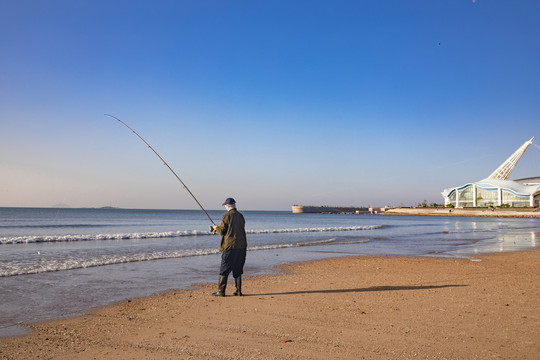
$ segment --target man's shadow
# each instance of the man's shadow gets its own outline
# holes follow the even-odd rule
[[[420,290],[425,290],[445,288],[452,287],[459,287],[470,286],[468,285],[462,285],[453,284],[449,285],[432,285],[410,286],[375,286],[366,288],[346,289],[320,290],[308,290],[287,292],[273,293],[245,294],[243,296],[264,296],[287,295],[310,294],[315,294],[319,293],[322,294],[345,293],[377,292],[380,291],[397,291]]]

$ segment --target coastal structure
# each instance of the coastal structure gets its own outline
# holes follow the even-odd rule
[[[371,213],[369,208],[359,207],[343,207],[321,206],[314,206],[292,205],[292,212],[295,213],[346,213],[363,214],[367,214]]]
[[[493,206],[516,207],[535,207],[540,205],[540,177],[534,177],[516,180],[508,180],[508,178],[521,158],[523,154],[533,142],[534,136],[519,148],[488,177],[486,179],[456,187],[443,190],[442,194],[446,206],[451,205],[455,207],[486,207]]]

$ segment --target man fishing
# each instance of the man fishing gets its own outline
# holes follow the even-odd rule
[[[219,276],[218,291],[213,293],[212,296],[219,296],[224,297],[227,284],[228,276],[232,270],[235,281],[236,291],[232,294],[235,296],[242,296],[241,285],[241,277],[246,257],[247,242],[245,228],[245,220],[242,214],[236,208],[236,201],[232,198],[227,198],[223,204],[227,210],[223,217],[220,226],[213,225],[213,230],[217,232],[222,236],[219,250],[222,254]]]
[[[220,247],[222,254],[222,260],[220,270],[219,284],[218,291],[212,294],[215,296],[225,296],[225,290],[229,273],[232,271],[235,279],[236,289],[233,295],[238,296],[242,296],[241,287],[241,276],[243,272],[243,267],[245,262],[247,243],[245,231],[245,221],[243,215],[236,210],[236,201],[232,198],[227,198],[224,204],[228,212],[223,216],[221,225],[217,226],[203,207],[187,186],[161,156],[138,133],[125,123],[113,115],[105,114],[105,115],[115,119],[134,133],[141,141],[145,143],[148,147],[167,167],[174,175],[197,203],[213,225],[211,228],[222,236]]]

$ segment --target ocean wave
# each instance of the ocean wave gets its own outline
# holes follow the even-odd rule
[[[198,236],[204,236],[213,235],[209,231],[191,230],[189,231],[155,232],[145,233],[133,233],[111,234],[79,235],[54,235],[48,236],[42,235],[34,236],[6,237],[0,238],[0,245],[54,242],[85,241],[116,240],[134,240],[147,239],[168,238]],[[373,230],[382,228],[386,225],[366,225],[364,226],[338,227],[304,228],[280,229],[254,230],[247,230],[246,234],[268,234],[291,233],[316,232],[331,232],[352,231]]]
[[[213,248],[207,248],[205,249],[181,250],[176,251],[160,252],[143,253],[119,255],[106,255],[88,258],[50,259],[42,259],[32,264],[8,264],[0,265],[0,277],[5,277],[61,271],[80,269],[102,266],[147,261],[209,255],[218,254],[220,250]],[[281,244],[261,245],[248,247],[248,251],[254,251],[278,249],[298,247],[328,245],[328,244],[337,243],[335,238],[308,242]],[[356,243],[363,243],[368,242],[368,240],[361,240]]]
[[[50,259],[41,259],[34,264],[23,265],[15,264],[4,265],[0,266],[0,277],[7,277],[11,276],[32,274],[79,269],[118,264],[146,261],[159,260],[173,258],[208,255],[218,253],[218,249],[198,249],[196,250],[191,250],[164,252],[159,252],[143,253],[120,255],[106,255],[89,258]]]
[[[26,224],[22,224],[20,225],[0,225],[0,228],[11,229],[23,229],[30,228],[28,229],[37,228],[49,229],[60,228],[85,228],[102,227],[125,226],[121,224],[46,224],[42,225]]]

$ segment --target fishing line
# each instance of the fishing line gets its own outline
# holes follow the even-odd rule
[[[112,117],[125,126],[130,130],[141,140],[150,148],[153,152],[174,175],[188,192],[198,205],[206,215],[213,225],[216,225],[207,212],[187,186],[174,171],[160,155],[156,152],[152,146],[145,141],[138,133],[125,123],[116,117],[108,114],[103,114],[106,116]],[[211,228],[212,232],[214,230]]]

